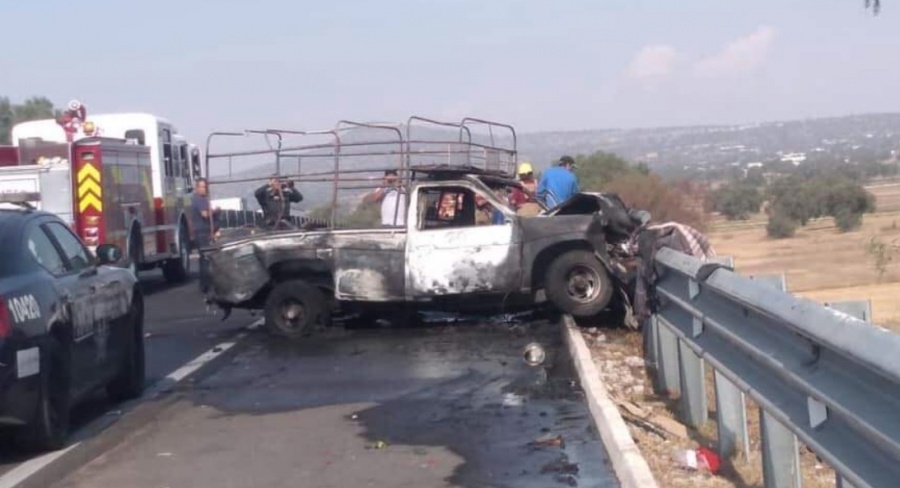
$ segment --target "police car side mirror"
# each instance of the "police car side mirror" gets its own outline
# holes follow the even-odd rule
[[[117,246],[113,244],[101,244],[96,248],[96,253],[98,260],[101,265],[110,265],[118,263],[122,259],[123,255],[121,249]]]

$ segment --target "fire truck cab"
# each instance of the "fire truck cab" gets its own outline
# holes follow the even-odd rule
[[[179,282],[187,279],[190,269],[190,245],[187,219],[193,182],[200,174],[200,153],[196,146],[189,144],[169,121],[151,114],[141,113],[105,114],[85,117],[82,109],[82,117],[75,129],[54,119],[25,122],[14,126],[12,136],[18,162],[0,167],[0,192],[39,192],[42,198],[35,205],[58,215],[69,223],[92,250],[102,243],[116,244],[122,249],[131,272],[161,268],[168,281]]]

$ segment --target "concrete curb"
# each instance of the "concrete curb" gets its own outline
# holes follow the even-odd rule
[[[648,464],[631,436],[626,424],[600,378],[599,372],[594,362],[580,330],[570,315],[564,315],[562,324],[566,345],[571,356],[595,424],[612,463],[613,468],[618,478],[622,488],[659,488],[654,478]]]

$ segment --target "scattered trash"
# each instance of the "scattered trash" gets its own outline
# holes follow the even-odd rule
[[[504,407],[517,406],[521,406],[523,403],[523,397],[519,395],[512,393],[505,393],[503,396],[502,404]]]
[[[358,414],[352,414],[350,418],[352,419],[350,420],[357,420],[358,418]]]
[[[680,466],[687,469],[705,471],[715,474],[719,471],[720,463],[720,459],[716,453],[704,447],[699,447],[695,450],[680,450],[673,453],[673,460]]]
[[[109,411],[105,414],[108,416],[120,416],[123,414],[122,410],[111,410],[113,411]]]
[[[543,347],[537,343],[530,343],[523,349],[523,358],[527,365],[534,367],[541,365],[546,360],[546,353]]]
[[[170,452],[162,452],[157,454],[158,457],[170,457],[174,455]]]
[[[380,441],[376,441],[373,445],[367,446],[367,449],[382,450],[389,446],[388,445],[387,442],[379,440]]]
[[[564,439],[562,435],[553,436],[545,435],[535,440],[530,443],[531,446],[540,447],[558,447],[565,450],[565,443]]]

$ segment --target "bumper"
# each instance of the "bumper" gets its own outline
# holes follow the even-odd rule
[[[17,366],[17,351],[28,348],[7,343],[1,346],[0,359],[0,396],[0,425],[22,425],[31,419],[36,409],[36,404],[39,396],[40,382],[40,373],[21,378],[18,377]]]

